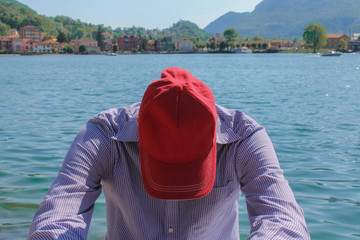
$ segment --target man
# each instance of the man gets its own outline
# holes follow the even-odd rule
[[[214,96],[209,88],[201,81],[192,76],[188,71],[178,68],[168,68],[163,71],[160,79],[151,83],[148,87],[141,102],[126,107],[108,110],[90,119],[77,136],[69,150],[58,176],[51,187],[34,218],[29,235],[29,239],[86,239],[95,202],[103,187],[106,199],[107,229],[106,239],[178,239],[219,240],[239,239],[238,203],[241,191],[246,198],[251,229],[249,239],[310,239],[302,210],[298,205],[280,167],[271,142],[263,127],[239,110],[229,110],[215,104]]]

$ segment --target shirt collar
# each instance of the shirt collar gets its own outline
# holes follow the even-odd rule
[[[139,137],[138,136],[138,127],[136,121],[139,112],[138,111],[140,104],[138,103],[124,108],[124,112],[120,113],[116,120],[119,127],[119,132],[112,138],[118,141],[127,142],[138,142]],[[242,139],[242,136],[233,131],[233,125],[231,120],[226,113],[226,109],[218,105],[216,105],[217,110],[218,114],[217,121],[217,137],[216,142],[219,144],[227,144]]]

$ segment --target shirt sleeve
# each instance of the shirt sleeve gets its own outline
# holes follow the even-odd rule
[[[71,146],[67,154],[57,177],[53,183],[44,199],[41,203],[38,211],[35,215],[31,225],[28,240],[41,239],[86,239],[94,207],[94,203],[101,193],[101,185],[100,181],[106,170],[106,163],[110,156],[110,139],[107,135],[105,130],[100,125],[88,122],[80,131]]]
[[[310,239],[303,212],[297,203],[288,182],[284,177],[271,141],[268,136],[264,128],[261,128],[245,139],[240,143],[238,148],[236,166],[242,191],[245,195],[251,231],[248,239]]]

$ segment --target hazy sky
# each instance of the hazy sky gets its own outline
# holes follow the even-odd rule
[[[110,26],[114,29],[117,27],[126,27],[137,26],[149,29],[157,28],[162,29],[170,27],[179,20],[188,20],[195,23],[202,28],[222,15],[229,11],[241,12],[252,11],[261,0],[176,0],[129,0],[125,1],[121,0],[63,0],[59,1],[53,0],[17,0],[20,2],[27,5],[41,15],[50,16],[64,15],[75,19],[79,19],[84,22],[95,24],[103,24],[106,26]]]

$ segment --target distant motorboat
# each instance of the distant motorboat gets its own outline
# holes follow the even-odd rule
[[[321,54],[321,56],[340,56],[343,54],[338,52],[332,51],[329,52]]]
[[[242,47],[239,49],[235,49],[236,54],[237,53],[246,54],[252,53],[252,50],[246,47]]]
[[[117,56],[117,54],[113,52],[109,52],[105,55],[108,56]]]

